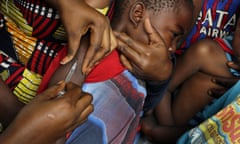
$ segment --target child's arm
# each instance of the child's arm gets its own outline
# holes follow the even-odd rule
[[[175,125],[175,121],[173,111],[174,111],[173,104],[172,96],[175,90],[188,78],[196,72],[198,71],[199,67],[198,68],[199,64],[197,60],[194,59],[197,59],[192,51],[188,50],[185,54],[184,56],[178,57],[176,67],[174,70],[172,78],[170,81],[169,86],[165,94],[159,104],[156,106],[154,115],[155,114],[156,115],[157,123],[160,125]],[[196,47],[198,45],[194,45],[189,49],[192,49]]]
[[[56,71],[51,78],[50,82],[49,82],[48,86],[51,86],[60,81],[65,80],[66,77],[70,71],[70,70],[75,62],[77,62],[77,66],[72,76],[69,81],[70,81],[79,86],[83,86],[82,85],[85,79],[86,75],[84,75],[81,68],[82,68],[83,60],[85,56],[87,50],[88,44],[86,39],[90,37],[85,36],[81,41],[81,45],[78,50],[77,53],[73,59],[73,60],[68,63],[64,65],[60,65],[60,66]]]
[[[233,52],[235,59],[234,61],[228,61],[227,64],[228,67],[233,69],[239,72],[240,72],[240,47],[239,49],[240,41],[240,19],[239,17],[236,26],[236,30],[235,28],[233,43],[232,41]],[[220,77],[214,77],[212,78],[214,83],[215,83],[222,87],[218,89],[209,89],[209,95],[215,97],[219,97],[221,96],[231,87],[239,80],[239,76],[236,77],[231,79]]]
[[[177,88],[178,88],[188,79],[193,75],[198,72],[207,70],[206,65],[212,65],[209,63],[209,59],[213,59],[210,61],[214,62],[213,58],[212,57],[208,57],[210,52],[206,49],[210,50],[210,46],[212,46],[212,42],[214,41],[206,40],[208,41],[204,40],[193,45],[186,52],[182,57],[178,57],[175,71],[173,72],[173,76],[171,80],[170,81],[169,87],[163,99],[158,105],[155,113],[157,118],[160,125],[168,123],[170,125],[174,125],[175,121],[177,121],[174,114],[178,111],[179,105],[177,104],[181,103],[184,105],[184,103],[190,103],[187,105],[191,105],[191,102],[185,102],[190,100],[186,98],[179,95],[177,99],[172,100],[173,95]],[[188,118],[184,118],[182,114],[182,120]],[[191,115],[190,112],[189,115]],[[178,105],[177,107],[176,104]]]
[[[178,88],[182,83],[193,75],[197,72],[201,71],[210,74],[214,74],[219,75],[214,70],[218,68],[219,66],[216,62],[225,64],[224,61],[218,62],[221,61],[217,58],[221,58],[219,56],[225,57],[221,50],[219,50],[218,46],[215,41],[214,41],[210,39],[206,39],[195,43],[186,51],[184,55],[178,57],[175,71],[174,72],[171,82],[170,81],[169,91],[172,92]],[[219,51],[221,52],[219,54],[218,50]]]

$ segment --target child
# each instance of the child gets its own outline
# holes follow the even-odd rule
[[[179,138],[177,143],[181,144],[184,143],[234,143],[238,142],[240,137],[238,136],[239,132],[239,125],[240,123],[238,122],[240,117],[239,110],[240,112],[240,93],[239,88],[240,90],[240,86],[239,75],[238,77],[238,81],[230,88],[228,90],[218,101],[221,102],[221,105],[213,105],[207,110],[211,113],[207,113],[206,117],[209,118],[197,126],[191,129],[184,134]],[[240,36],[239,29],[239,23],[238,21],[236,32],[235,30],[234,43],[232,44],[233,50],[233,52],[236,57],[237,58],[233,60],[235,61],[229,61],[233,64],[230,65],[236,70],[240,71],[240,56],[239,41],[240,39],[239,34]],[[208,136],[211,135],[211,137]]]
[[[95,110],[93,114],[85,124],[73,131],[67,143],[92,143],[96,142],[103,143],[132,143],[135,135],[139,120],[140,114],[146,93],[144,88],[138,80],[121,65],[119,59],[116,49],[96,66],[87,77],[83,86],[83,90],[92,94]],[[134,38],[134,40],[141,42],[146,45],[151,45],[156,44],[156,41],[151,39],[152,35],[157,36],[158,40],[163,39],[163,59],[160,61],[170,65],[170,74],[172,70],[172,62],[169,56],[172,50],[176,48],[176,44],[188,30],[192,22],[192,16],[193,6],[191,0],[178,0],[170,1],[166,0],[162,1],[140,0],[139,1],[129,0],[124,1],[118,0],[116,4],[115,12],[111,24],[114,30],[119,32],[123,32]],[[47,71],[44,75],[40,90],[47,84],[50,77],[54,80],[62,80],[67,74],[72,64],[77,60],[78,64],[82,63],[77,57],[65,67],[60,67],[54,76],[50,75],[56,67],[55,63],[59,57],[63,58],[66,53],[66,47],[64,47],[54,59],[48,67]],[[78,65],[72,77],[71,81],[81,85],[81,78],[77,77],[82,73]],[[80,54],[85,50],[88,43],[88,41],[84,40],[81,45]],[[63,75],[58,75],[57,73],[62,70],[65,74]],[[157,32],[153,33],[152,28]],[[168,24],[164,22],[168,20]],[[43,67],[46,63],[42,63]],[[36,68],[39,67],[35,65]]]
[[[198,42],[188,49],[184,55],[177,60],[177,64],[167,92],[163,99],[159,104],[152,115],[146,116],[142,121],[143,127],[143,131],[151,140],[161,142],[171,137],[171,140],[176,140],[185,131],[190,128],[199,124],[208,118],[207,115],[212,115],[208,108],[215,106],[222,108],[218,98],[209,96],[208,91],[209,88],[219,88],[219,86],[211,82],[212,76],[224,77],[229,79],[240,76],[239,72],[233,69],[227,67],[226,63],[229,61],[235,61],[236,57],[233,55],[234,51],[239,51],[239,45],[240,43],[239,38],[240,20],[238,20],[233,38],[231,35],[223,39],[217,38],[213,40],[209,39],[205,39]],[[216,112],[221,109],[217,109]]]
[[[96,139],[102,143],[132,143],[136,132],[145,96],[145,92],[144,88],[138,80],[121,65],[117,51],[115,50],[99,63],[87,77],[83,86],[83,90],[92,94],[93,96],[93,102],[95,110],[87,123],[85,123],[74,131],[71,136],[67,141],[67,143],[90,143]],[[193,14],[192,15],[193,5],[191,1],[180,0],[168,1],[159,1],[141,0],[137,1],[131,0],[120,1],[116,1],[115,12],[111,24],[113,30],[127,34],[135,40],[147,45],[152,45],[156,42],[152,40],[152,36],[157,36],[158,40],[162,37],[165,46],[162,50],[162,61],[159,61],[171,65],[169,68],[172,68],[172,61],[169,56],[179,40],[186,34],[191,25]],[[80,64],[79,55],[69,65],[60,67],[52,77],[50,84],[65,77],[69,71],[70,67],[74,64],[75,60]],[[82,66],[77,66],[76,70],[72,77],[71,81],[77,84],[81,85],[80,80],[82,76],[79,67]],[[88,43],[86,40],[82,42],[78,55],[82,54],[81,50],[86,49]],[[172,69],[170,71],[168,75],[171,75]],[[152,29],[157,32],[154,34]],[[89,120],[92,125],[88,124]],[[168,23],[163,22],[168,20]]]

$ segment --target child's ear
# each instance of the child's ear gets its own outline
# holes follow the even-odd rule
[[[141,2],[135,2],[137,3],[133,4],[130,10],[130,20],[134,25],[134,27],[137,27],[142,20],[143,16],[145,12],[145,5]]]

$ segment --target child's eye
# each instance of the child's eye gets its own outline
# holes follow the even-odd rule
[[[178,36],[179,36],[179,34],[174,32],[173,33],[173,38],[174,38]]]
[[[173,30],[172,35],[173,33],[173,38],[174,38],[184,35],[184,33],[182,32],[174,32]]]

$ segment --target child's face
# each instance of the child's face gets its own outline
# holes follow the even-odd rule
[[[189,7],[182,5],[180,6],[182,6],[179,10],[175,11],[171,10],[164,10],[161,12],[156,13],[150,12],[149,13],[149,18],[152,26],[157,32],[160,36],[164,42],[167,48],[172,48],[174,53],[177,47],[179,47],[181,43],[184,39],[185,34],[187,34],[187,33],[191,27],[193,20],[193,10]],[[140,30],[132,36],[135,40],[140,41],[144,43],[149,44],[149,41],[148,36],[144,30],[143,28],[142,30]]]
[[[183,9],[180,10],[179,13],[173,12],[164,12],[158,16],[157,15],[152,17],[151,22],[152,22],[152,26],[156,29],[162,38],[165,42],[165,45],[169,48],[171,47],[175,51],[180,45],[183,40],[185,35],[189,30],[192,24],[193,18],[193,13],[183,8]]]

